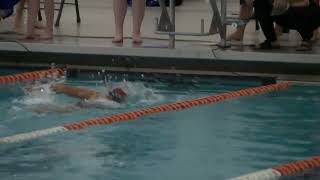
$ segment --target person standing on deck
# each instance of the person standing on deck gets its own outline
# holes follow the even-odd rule
[[[242,20],[249,20],[252,15],[253,9],[254,0],[240,0],[240,12],[239,19]],[[238,27],[237,27],[236,31],[229,35],[227,38],[228,41],[242,41],[244,34],[246,25]],[[276,24],[275,29],[276,36],[281,36],[283,32],[288,33],[289,29],[285,28],[285,29],[280,26],[281,25]],[[313,40],[318,40],[319,38],[319,34],[318,30],[315,30],[314,33]],[[319,1],[317,0],[311,0],[311,3],[314,3],[314,5],[319,6]],[[261,0],[257,0],[259,5],[260,3],[261,5]],[[289,1],[291,5],[292,4],[296,4],[292,2],[294,1]],[[302,3],[299,3],[299,0],[297,0],[299,6]],[[263,12],[267,9],[268,9],[268,6],[265,6],[266,9]],[[256,12],[259,14],[261,14],[261,12]],[[267,2],[269,0],[265,1]],[[274,0],[276,1],[278,0]]]
[[[26,0],[20,0],[19,4],[17,5],[15,18],[14,21],[14,31],[17,32],[17,33],[21,31],[21,27],[23,23],[23,19],[24,9],[26,2]]]
[[[25,39],[36,39],[36,36],[34,31],[36,26],[38,13],[40,6],[40,0],[28,0],[28,15],[27,28],[27,32],[25,36]],[[40,37],[40,40],[51,40],[53,37],[54,9],[54,0],[46,0],[44,1],[44,5],[46,20],[46,26],[44,29],[44,35],[43,33]]]
[[[141,27],[145,12],[145,8],[146,4],[145,0],[133,0],[132,7],[133,22],[132,39],[132,43],[136,44],[140,44],[142,43],[141,34]],[[127,10],[127,0],[114,0],[113,3],[114,8],[115,24],[115,34],[114,38],[112,42],[115,43],[123,43],[123,27],[126,14]]]
[[[19,3],[17,4],[15,16],[14,21],[14,32],[18,33],[22,32],[22,28],[24,21],[23,23],[24,19],[24,10],[26,3],[27,5],[27,0],[19,0]],[[35,24],[35,28],[38,29],[43,29],[46,27],[39,21],[38,20]]]
[[[318,18],[320,17],[320,8],[315,5],[313,1],[305,0],[276,0],[272,3],[268,0],[255,0],[255,7],[256,15],[259,21],[266,39],[267,40],[259,45],[259,49],[276,49],[280,47],[273,25],[274,21],[275,22],[280,25],[288,28],[297,30],[301,35],[303,40],[300,46],[296,50],[306,51],[311,50],[311,43],[310,41],[313,35],[313,31],[319,27],[320,23]]]

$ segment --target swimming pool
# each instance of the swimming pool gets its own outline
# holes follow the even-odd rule
[[[316,113],[320,102],[319,86],[299,86],[295,85],[287,89],[254,96],[242,97],[204,106],[173,112],[165,112],[140,118],[136,121],[131,121],[84,129],[77,132],[58,134],[20,143],[0,146],[0,177],[5,180],[36,179],[77,179],[81,180],[120,179],[215,179],[220,180],[237,176],[288,162],[305,158],[319,154],[319,149],[320,136],[318,132],[320,115]],[[161,76],[137,75],[109,75],[105,77],[98,73],[69,78],[66,83],[76,86],[84,86],[103,91],[111,84],[127,86],[131,95],[127,103],[120,105],[102,101],[100,108],[81,109],[66,113],[39,113],[32,112],[32,107],[43,104],[53,104],[57,105],[77,102],[75,98],[43,92],[32,94],[27,94],[22,91],[20,85],[2,86],[0,98],[0,137],[25,132],[57,126],[70,122],[86,120],[156,105],[168,103],[251,87],[259,86],[260,82],[253,80],[242,80],[206,77],[207,78],[175,76],[165,79]]]

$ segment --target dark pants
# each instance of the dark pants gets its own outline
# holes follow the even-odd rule
[[[302,37],[304,41],[308,41],[312,38],[313,34],[313,31],[317,29],[320,25],[320,8],[315,5],[311,5],[307,7],[292,7],[288,9],[288,11],[284,14],[280,16],[275,16],[274,19],[276,23],[287,28],[297,30],[300,34]]]
[[[277,40],[277,37],[274,28],[274,24],[273,26],[274,21],[273,17],[271,15],[272,8],[272,4],[270,0],[255,0],[254,2],[255,12],[256,18],[257,18],[259,22],[263,32],[267,40],[268,41],[272,42]]]
[[[293,7],[289,8],[287,12],[279,16],[274,16],[274,17],[270,15],[272,10],[272,3],[268,0],[255,0],[255,6],[254,4],[256,16],[260,23],[260,25],[267,40],[267,41],[272,42],[278,40],[275,32],[273,23],[275,22],[280,25],[287,28],[297,30],[305,41],[307,41],[311,39],[313,35],[313,31],[319,27],[320,23],[320,8],[313,4],[307,7]]]

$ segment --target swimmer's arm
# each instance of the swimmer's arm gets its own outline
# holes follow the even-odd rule
[[[68,86],[63,84],[56,84],[51,86],[51,89],[57,93],[62,93],[73,97],[77,97],[77,98],[90,100],[91,99],[96,99],[100,97],[101,96],[100,93],[97,92],[93,90],[85,88],[77,87]]]

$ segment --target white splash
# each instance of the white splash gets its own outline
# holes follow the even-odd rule
[[[164,100],[164,97],[156,92],[156,90],[147,87],[141,82],[134,82],[122,81],[124,82],[113,83],[109,83],[107,87],[108,92],[109,91],[115,88],[121,87],[128,95],[128,100],[127,104],[133,105],[140,104],[153,104]]]
[[[108,99],[102,98],[98,98],[100,99],[90,100],[86,100],[83,102],[82,103],[83,106],[85,106],[99,108],[103,109],[106,108],[110,108],[114,109],[122,107],[120,106],[122,105],[118,103],[110,100]]]

